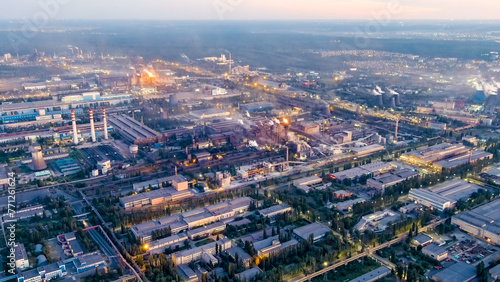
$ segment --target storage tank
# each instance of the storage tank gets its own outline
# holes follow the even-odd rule
[[[138,154],[138,145],[132,144],[134,145],[130,145],[129,148],[129,152],[134,155]]]

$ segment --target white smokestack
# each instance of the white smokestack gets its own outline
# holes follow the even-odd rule
[[[78,143],[78,137],[76,121],[75,114],[74,110],[71,110],[71,114],[73,130],[73,141],[76,146]]]
[[[89,109],[90,120],[91,132],[92,142],[96,142],[95,128],[94,123],[93,110],[91,109]]]
[[[108,132],[107,119],[105,107],[103,107],[102,110],[103,114],[104,130],[104,139],[107,140],[108,138]]]

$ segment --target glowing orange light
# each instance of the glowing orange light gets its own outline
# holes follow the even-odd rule
[[[144,69],[144,70],[150,78],[156,77],[154,75],[154,74],[146,69]]]

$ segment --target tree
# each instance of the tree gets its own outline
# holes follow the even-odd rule
[[[480,282],[488,282],[488,273],[485,268],[485,265],[483,261],[477,265],[477,281]]]

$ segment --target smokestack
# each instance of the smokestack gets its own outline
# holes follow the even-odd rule
[[[92,142],[96,142],[95,128],[94,123],[93,110],[91,109],[89,109],[90,122],[91,132]]]
[[[73,141],[76,146],[78,143],[78,137],[76,121],[75,114],[74,110],[71,110],[71,114],[73,130]]]
[[[392,108],[396,108],[396,96],[392,96],[391,102],[392,102],[391,106]]]
[[[108,132],[107,119],[105,107],[103,107],[102,110],[103,115],[104,129],[104,139],[107,140],[108,138]]]
[[[231,75],[232,71],[232,56],[230,52],[229,54],[229,75]]]
[[[175,176],[177,176],[177,166],[175,166]]]
[[[396,120],[395,135],[395,142],[399,141],[398,140],[398,131],[399,119]]]

